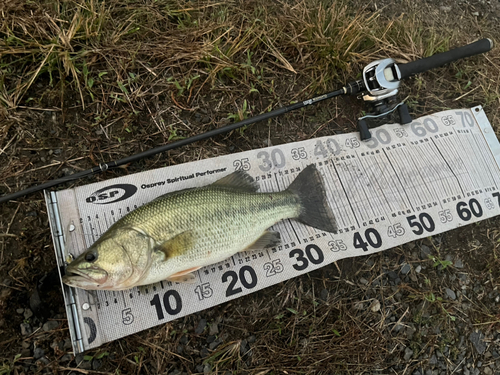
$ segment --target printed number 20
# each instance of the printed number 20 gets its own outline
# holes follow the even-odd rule
[[[245,289],[250,289],[254,288],[257,284],[257,276],[254,269],[247,265],[240,268],[238,275],[234,270],[225,272],[222,276],[222,282],[225,283],[230,279],[228,287],[226,291],[226,297],[228,297],[242,292],[242,288],[240,287],[235,288],[238,278]],[[250,274],[249,275],[249,279],[247,279],[246,273]]]

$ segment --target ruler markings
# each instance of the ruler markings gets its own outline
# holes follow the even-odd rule
[[[389,202],[383,190],[380,185],[379,179],[373,177],[369,179],[370,186],[376,187],[378,194],[374,194],[374,198],[378,200],[378,211],[377,216],[384,216],[384,213],[388,215],[391,212]],[[372,162],[370,164],[371,157],[369,156],[359,158],[358,154],[358,159],[364,170],[368,170],[372,171],[374,170]],[[368,165],[368,168],[363,165],[363,158]],[[374,176],[373,172],[370,176]],[[385,200],[385,205],[384,203]]]
[[[484,159],[481,151],[481,147],[478,146],[476,137],[474,131],[467,136],[470,140],[468,143],[470,144],[470,148],[474,154],[478,156],[476,160],[477,175],[481,182],[477,189],[481,189],[482,187],[491,185],[492,183],[490,176],[491,171]],[[481,170],[487,173],[479,173],[479,170]]]
[[[488,172],[489,181],[489,185],[497,187],[497,181],[495,181],[493,172],[491,168],[496,164],[495,160],[491,156],[491,154],[486,153],[487,144],[486,143],[483,136],[480,134],[473,134],[473,139],[475,143],[476,147],[481,157],[483,168],[485,168]],[[482,141],[482,145],[478,144]],[[487,159],[489,155],[489,161]],[[498,165],[497,167],[497,173],[498,171]]]
[[[451,172],[445,162],[441,154],[439,154],[439,150],[436,144],[434,142],[432,137],[430,142],[424,146],[430,151],[423,150],[422,155],[426,160],[426,164],[431,166],[435,174],[439,177],[441,184],[438,185],[438,189],[436,191],[435,199],[439,204],[442,209],[442,204],[440,198],[441,196],[445,196],[456,195],[455,188],[453,182],[455,182],[454,178]],[[435,165],[431,162],[436,160],[440,160],[439,164]],[[438,158],[434,159],[431,155],[431,151],[433,155],[438,155]],[[446,165],[446,169],[442,167]]]
[[[412,212],[416,211],[415,210],[406,190],[395,168],[391,159],[387,153],[383,148],[382,150],[387,159],[387,161],[393,170],[396,177],[398,181],[399,185],[404,193],[409,205],[410,205]]]
[[[388,198],[389,202],[393,202],[393,206],[391,208],[391,212],[395,212],[402,209],[405,211],[406,207],[401,207],[401,201],[405,206],[409,206],[409,203],[407,199],[406,195],[401,193],[402,187],[396,178],[395,174],[393,174],[394,170],[391,165],[388,169],[388,159],[384,152],[375,157],[374,160],[380,172],[380,174],[383,178],[385,182],[384,185],[389,188],[390,192],[390,198]],[[401,188],[398,188],[398,183],[401,187]],[[397,205],[397,202],[400,202],[400,205]],[[384,194],[387,196],[387,193]]]
[[[432,194],[429,185],[422,174],[422,165],[420,164],[420,160],[416,155],[419,151],[420,145],[418,144],[410,148],[406,148],[401,149],[401,153],[407,157],[399,160],[409,160],[409,167],[411,166],[414,168],[410,168],[411,174],[416,177],[415,180],[416,182],[414,186],[415,190],[418,195],[420,200],[419,205],[424,205],[432,201]]]
[[[375,154],[371,160],[373,160],[372,168],[377,171],[376,177],[377,184],[379,184],[382,193],[387,201],[388,207],[387,215],[390,217],[390,214],[397,211],[402,208],[402,207],[396,203],[405,197],[402,195],[395,185],[394,176],[391,175],[391,170],[387,167],[387,163],[381,165],[381,159],[386,158],[383,153],[378,153],[380,154]],[[381,182],[384,186],[380,186]],[[399,196],[399,199],[396,197]]]
[[[453,187],[453,195],[463,194],[463,190],[468,190],[472,185],[471,176],[465,168],[464,170],[464,165],[459,155],[455,152],[449,152],[448,147],[450,147],[450,139],[449,137],[442,140],[434,140],[435,145],[441,157],[449,172],[449,180]]]
[[[429,147],[429,143],[427,142],[416,148],[416,153],[418,154],[419,170],[428,187],[432,200],[431,198],[432,203],[437,202],[441,205],[439,201],[439,196],[448,195],[448,193],[445,184],[449,186],[446,176],[443,176],[440,171],[432,162],[431,154],[435,154],[434,150]]]
[[[106,226],[106,230],[109,229],[110,225],[107,218],[106,211],[103,211],[104,218]]]
[[[475,158],[465,157],[468,165],[469,173],[473,175],[475,183],[471,190],[475,190],[479,188],[483,183],[484,178],[482,174],[478,170],[480,166]],[[458,133],[457,138],[460,142],[461,146],[465,152],[464,155],[472,155],[474,151],[470,142],[471,137],[468,128],[466,133]]]
[[[368,214],[366,210],[361,191],[365,191],[357,184],[361,185],[360,178],[359,180],[360,174],[356,173],[356,169],[353,165],[352,160],[345,160],[340,164],[344,166],[340,168],[340,173],[347,181],[346,185],[348,186],[347,193],[352,195],[352,199],[351,200],[354,204],[356,218],[363,222],[368,219]]]
[[[401,162],[401,158],[404,156],[404,152],[398,149],[388,150],[387,156],[391,159],[391,164],[394,168],[396,174],[400,180],[403,189],[406,193],[413,208],[414,207],[420,205],[420,199],[418,191],[414,185],[415,178],[410,171],[409,173],[407,166],[410,161]]]
[[[380,208],[376,204],[376,200],[380,199],[380,196],[375,194],[375,190],[372,188],[373,184],[369,177],[369,173],[362,163],[357,152],[354,151],[356,156],[355,161],[356,165],[358,166],[358,170],[362,171],[358,180],[360,185],[362,186],[362,190],[365,196],[371,211],[373,215],[367,214],[368,218],[373,217],[378,217],[382,216],[380,212]]]
[[[348,207],[349,204],[348,199],[345,195],[341,196],[341,191],[344,192],[343,189],[339,190],[337,186],[341,184],[336,184],[332,171],[333,163],[329,162],[323,170],[324,172],[323,178],[325,182],[325,187],[327,191],[327,197],[332,197],[328,200],[332,205],[332,209],[334,212],[338,212],[337,218],[337,223],[339,228],[343,228],[349,225],[347,223],[351,214]]]
[[[368,155],[364,157],[358,158],[359,162],[367,172],[367,180],[370,187],[369,191],[371,192],[372,199],[375,203],[375,207],[377,210],[377,217],[381,217],[390,214],[390,207],[388,203],[387,198],[384,193],[382,189],[378,178],[373,167],[373,156]],[[365,161],[365,164],[362,162]]]
[[[447,195],[445,184],[447,184],[446,178],[442,176],[437,167],[432,162],[431,154],[436,156],[435,150],[430,147],[429,142],[427,142],[416,147],[416,151],[418,154],[419,167],[418,168],[421,175],[429,190],[431,197],[431,202],[435,202],[439,201],[439,195]]]
[[[352,214],[355,220],[358,227],[359,229],[360,225],[354,209],[350,198],[345,188],[339,173],[337,167],[334,162],[332,165],[334,169],[337,176],[338,180],[342,187],[344,193],[349,205],[352,212]]]
[[[483,176],[477,172],[479,165],[477,165],[476,160],[472,160],[472,159],[466,156],[469,155],[473,152],[472,148],[469,142],[468,142],[470,138],[468,133],[457,133],[456,139],[460,142],[460,146],[464,151],[465,159],[465,163],[468,173],[471,177],[471,188],[467,191],[472,191],[477,189],[483,182]]]
[[[434,199],[431,188],[432,184],[426,179],[426,175],[423,171],[424,165],[420,162],[422,162],[417,156],[421,148],[425,143],[417,144],[411,147],[411,153],[409,147],[402,151],[412,157],[410,159],[413,164],[415,176],[417,174],[419,183],[417,184],[416,188],[420,193],[419,195],[421,200],[420,205],[425,205],[433,201]],[[439,181],[434,178],[432,182],[438,183]],[[428,142],[428,138],[424,138],[424,142]]]
[[[468,191],[473,189],[473,183],[472,178],[469,173],[461,156],[456,149],[457,142],[455,140],[454,136],[450,136],[434,141],[441,154],[443,159],[452,173],[462,192],[464,191]],[[453,160],[458,161],[449,165]]]
[[[476,173],[477,167],[478,167],[470,157],[466,157],[465,160],[461,158],[468,173],[471,177],[471,181],[473,181],[472,187],[468,191],[476,190],[481,182],[482,178],[478,173]],[[463,150],[465,155],[471,155],[471,148],[469,144],[464,144],[464,139],[469,137],[464,137],[464,133],[455,133],[456,135],[455,139],[458,144],[459,149]],[[477,178],[478,174],[479,176],[479,182]]]

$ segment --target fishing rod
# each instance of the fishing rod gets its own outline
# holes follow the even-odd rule
[[[397,63],[394,59],[390,58],[375,61],[367,65],[363,70],[362,79],[348,83],[338,90],[268,112],[231,124],[148,150],[119,160],[100,164],[90,169],[34,186],[21,191],[5,195],[0,197],[0,203],[16,199],[23,196],[67,182],[72,181],[122,166],[142,159],[237,129],[261,121],[273,118],[294,110],[318,103],[324,100],[343,95],[355,95],[360,94],[367,105],[368,111],[365,115],[359,118],[357,123],[360,139],[365,141],[371,138],[370,128],[369,124],[377,120],[384,120],[397,110],[402,125],[412,121],[408,108],[402,101],[398,101],[397,97],[400,81],[413,75],[433,69],[460,59],[488,52],[494,47],[491,39],[485,38],[464,46],[445,52],[404,64]]]

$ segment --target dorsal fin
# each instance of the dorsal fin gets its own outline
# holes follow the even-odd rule
[[[213,185],[218,186],[223,186],[230,187],[250,192],[255,192],[259,189],[259,185],[255,182],[253,178],[244,171],[238,170],[216,181]]]

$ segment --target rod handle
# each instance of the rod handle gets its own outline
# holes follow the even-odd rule
[[[482,39],[462,47],[456,48],[446,52],[436,54],[429,57],[404,64],[397,64],[401,74],[401,79],[436,68],[457,60],[468,57],[484,53],[490,51],[493,47],[494,44],[492,40],[488,38]]]

